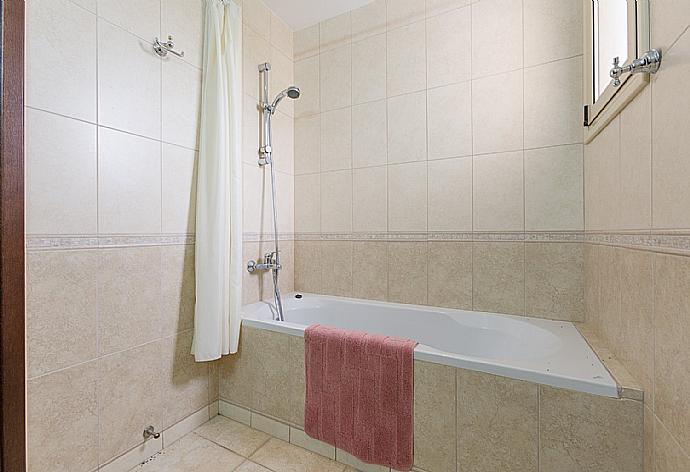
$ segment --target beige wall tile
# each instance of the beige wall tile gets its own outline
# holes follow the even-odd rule
[[[426,3],[427,17],[429,17],[448,11],[463,7],[468,6],[472,3],[474,3],[478,0],[427,0]]]
[[[320,172],[320,154],[321,120],[321,116],[317,114],[296,119],[294,122],[294,130],[295,134],[294,139],[295,144],[294,155],[295,160],[294,167],[294,171],[296,175],[308,173]]]
[[[184,45],[185,56],[184,60],[197,68],[201,68],[203,63],[204,19],[204,8],[201,2],[194,0],[167,0],[160,5],[161,19],[161,34],[164,38],[170,32],[174,32],[174,39],[177,44]],[[138,14],[137,9],[127,10],[132,14]],[[148,37],[152,31],[148,31],[142,37]]]
[[[525,249],[523,243],[483,243],[475,242],[473,246],[473,309],[479,311],[493,312],[511,314],[525,314]]]
[[[418,162],[398,165],[388,166],[388,231],[427,231],[427,166],[425,162]]]
[[[524,206],[523,151],[499,154],[478,156],[473,157],[473,226],[475,231],[519,231],[524,230]]]
[[[426,92],[421,92],[392,98],[388,100],[388,163],[396,163],[427,160],[427,143]]]
[[[599,253],[600,260],[599,291],[600,298],[599,303],[600,314],[602,321],[601,328],[604,339],[612,346],[617,347],[619,344],[622,322],[621,304],[620,249],[604,246]]]
[[[26,230],[28,234],[95,234],[98,228],[97,211],[97,173],[96,126],[45,112],[27,108],[25,117],[26,127]]]
[[[517,71],[472,81],[472,109],[473,153],[478,154],[518,150],[523,148],[523,71]],[[496,108],[497,104],[501,104],[499,113]]]
[[[387,164],[387,104],[385,100],[358,105],[352,108],[352,154],[354,168],[381,165]]]
[[[525,247],[525,279],[526,315],[535,317],[573,321],[584,321],[584,268],[583,244],[579,243],[527,243]]]
[[[690,258],[657,254],[654,261],[655,303],[654,319],[655,323],[655,379],[654,406],[656,415],[674,437],[682,444],[690,444],[690,345],[687,341],[689,336],[688,309],[690,305]]]
[[[428,144],[428,159],[435,159],[466,156],[472,155],[471,82],[465,82],[459,84],[428,90],[427,97],[428,130],[427,134]]]
[[[152,425],[158,430],[162,429],[163,414],[162,403],[162,387],[164,378],[161,367],[162,343],[158,341],[108,356],[99,359],[98,405],[99,417],[99,461],[102,465],[111,459],[144,441],[142,433],[145,426]]]
[[[91,362],[35,379],[27,382],[28,472],[42,472],[48,470],[68,470],[78,472],[90,472],[98,466],[98,428],[97,367],[95,362]]]
[[[195,233],[196,194],[197,174],[197,161],[198,155],[195,151],[177,146],[162,143],[162,232],[167,233]]]
[[[681,446],[677,442],[666,429],[664,425],[657,419],[654,428],[654,467],[656,472],[672,472],[684,470],[690,470],[690,457],[687,452],[682,450]]]
[[[289,360],[288,374],[290,380],[288,386],[288,400],[289,412],[286,420],[295,425],[302,427],[304,426],[305,382],[305,366],[304,341],[302,337],[291,336],[289,339]]]
[[[385,166],[359,169],[353,170],[353,231],[358,232],[385,232],[387,229],[387,170]]]
[[[273,157],[277,171],[286,174],[294,175],[294,122],[293,117],[279,110],[273,117],[272,129],[273,147]],[[292,99],[287,103],[295,103]],[[278,90],[285,90],[283,88]]]
[[[352,168],[352,121],[351,108],[345,108],[321,114],[321,162],[320,167],[323,172],[346,169]]]
[[[583,145],[570,145],[531,150],[526,150],[524,155],[525,177],[525,230],[532,231],[584,230],[583,173]]]
[[[258,34],[265,36],[268,36],[270,29],[270,18],[271,12],[264,2],[261,0],[243,0],[242,6],[243,8],[243,22],[254,30]]]
[[[104,128],[99,128],[99,186],[98,190],[99,222],[99,231],[106,234],[115,233],[159,233],[161,229],[161,147],[159,142],[148,139]]]
[[[150,43],[114,26],[103,20],[98,20],[98,122],[102,125],[157,139],[161,138],[161,60],[150,47]],[[136,70],[137,74],[132,74],[131,70]]]
[[[293,37],[294,43],[294,56],[295,62],[305,58],[314,56],[319,54],[320,29],[320,25],[318,24],[295,32]]]
[[[259,121],[259,111],[257,105],[257,99],[247,94],[243,94],[242,105],[243,105],[242,128],[242,157],[243,163],[255,165],[258,159],[258,148],[260,128]]]
[[[321,232],[350,232],[352,229],[352,170],[321,173]]]
[[[322,111],[327,111],[349,106],[352,104],[352,54],[351,47],[349,44],[326,52],[322,52],[319,57],[320,63],[320,105]]]
[[[432,306],[445,307],[472,310],[472,244],[468,242],[428,242],[428,270],[429,274],[428,285],[428,303]]]
[[[620,179],[619,175],[620,149],[620,118],[615,118],[590,144],[585,147],[584,162],[585,189],[585,229],[590,230],[604,230],[617,228],[620,203]]]
[[[320,174],[295,175],[295,219],[294,223],[296,232],[305,233],[319,233],[321,226],[321,216],[320,211],[321,199]]]
[[[312,293],[321,293],[322,288],[321,279],[320,261],[321,255],[321,241],[295,241],[295,277],[294,275],[295,290]]]
[[[472,57],[471,48],[467,46],[471,43],[471,8],[462,8],[427,19],[426,24],[427,46],[427,73],[428,87],[436,87],[471,80],[471,63]],[[438,9],[441,5],[431,5],[427,1],[427,9],[433,8]]]
[[[397,28],[397,27],[418,21],[424,18],[425,14],[425,7],[423,3],[415,0],[387,0],[388,29]]]
[[[526,148],[532,148],[565,144],[581,143],[583,139],[582,120],[582,57],[576,57],[570,59],[560,60],[536,67],[525,69],[524,76],[524,144]]]
[[[255,272],[251,274],[247,271],[243,271],[242,283],[243,289],[243,296],[242,298],[243,304],[251,304],[261,300],[265,285],[270,283],[265,272]],[[242,259],[243,263],[253,260],[257,261],[263,258],[263,254],[261,253],[259,244],[254,242],[249,242],[245,241],[243,244],[243,255]]]
[[[294,46],[293,33],[289,25],[278,16],[271,12],[270,23],[270,43],[278,49],[292,61],[294,54]]]
[[[545,472],[616,471],[642,471],[643,456],[642,431],[643,412],[642,402],[624,399],[616,399],[541,386],[540,397],[540,469]]]
[[[428,221],[429,231],[472,231],[472,161],[470,157],[456,159],[445,159],[428,163]]]
[[[427,265],[427,242],[407,242],[405,243],[389,243],[388,247],[389,301],[400,303],[416,304],[423,305],[427,303]]]
[[[523,37],[523,20],[522,3],[509,0],[489,0],[478,2],[472,6],[472,74],[474,78],[519,69],[523,64],[523,53],[522,49]],[[494,103],[502,103],[500,100]]]
[[[258,64],[268,62],[270,54],[270,45],[266,36],[262,36],[257,32],[245,25],[243,28],[243,92],[258,100],[259,95]]]
[[[57,251],[55,252],[35,252],[27,254],[27,376],[31,378],[59,369],[93,359],[97,356],[97,295],[98,253],[94,251]]]
[[[388,296],[388,256],[387,243],[383,242],[365,242],[355,241],[353,247],[353,266],[352,270],[353,286],[353,291],[352,296],[356,298],[385,301]]]
[[[430,472],[439,472],[455,470],[456,466],[456,395],[455,368],[439,364],[415,361],[414,366],[414,460],[415,466]]]
[[[164,61],[162,68],[162,137],[164,141],[194,149],[198,149],[199,120],[201,109],[202,74],[200,70],[182,61]]]
[[[645,402],[653,406],[654,364],[654,307],[653,254],[648,252],[628,250],[620,250],[621,302],[621,320],[620,345],[617,351],[621,361],[629,371],[642,386],[645,393]]]
[[[687,150],[690,146],[690,135],[687,131],[688,110],[690,110],[690,84],[687,79],[690,68],[690,34],[684,34],[671,50],[667,52],[664,58],[665,71],[654,77],[652,88],[654,104],[652,112],[653,168],[653,227],[658,228],[690,228],[690,191],[685,177],[690,171],[690,164],[687,158]]]
[[[380,34],[352,44],[352,86],[353,104],[358,104],[386,98],[386,86],[387,82],[386,61],[386,34]]]
[[[97,24],[95,15],[66,0],[37,0],[26,5],[26,105],[51,111],[91,122],[96,122],[97,80]],[[56,44],[59,48],[57,52],[44,46],[49,43]]]
[[[457,462],[458,470],[469,470],[478,472],[504,470],[533,472],[537,470],[539,418],[538,386],[535,384],[457,368]]]
[[[99,338],[98,342],[100,354],[107,354],[126,349],[157,339],[161,336],[161,251],[159,247],[110,249],[101,251],[100,258],[98,284],[99,306]]]
[[[329,295],[341,296],[348,297],[352,296],[352,285],[353,287],[352,275],[353,243],[350,241],[323,241],[321,244],[321,267],[322,293]]]
[[[690,23],[690,6],[682,0],[670,0],[668,1],[662,1],[650,2],[651,12],[651,22],[652,44],[663,50],[668,50],[675,42],[684,31]]]
[[[254,377],[251,383],[254,409],[260,413],[277,418],[288,418],[291,414],[291,406],[285,395],[285,391],[288,390],[291,382],[289,369],[284,368],[284,360],[289,358],[289,340],[291,336],[285,334],[259,329],[254,334],[252,339],[245,345],[249,350],[248,354],[254,356],[255,361],[251,363],[252,371],[248,374]]]
[[[334,49],[343,45],[351,43],[351,36],[352,24],[350,11],[342,14],[325,20],[320,23],[320,52],[322,53],[329,50]]]
[[[652,409],[652,405],[645,402],[644,412],[643,413],[644,429],[643,433],[644,447],[644,459],[643,472],[654,472],[654,428],[655,418]]]
[[[193,331],[187,331],[162,340],[162,386],[163,428],[167,428],[209,404],[209,363],[195,362],[194,357],[191,353],[193,335]]]
[[[253,392],[253,387],[256,377],[255,367],[256,357],[256,337],[259,330],[244,326],[241,330],[238,352],[231,356],[221,357],[219,371],[219,392],[221,403],[224,400],[248,409],[255,408],[256,402]]]
[[[375,0],[351,12],[352,18],[352,31],[353,41],[357,41],[366,37],[386,32],[387,12],[386,0]]]
[[[426,88],[426,55],[425,22],[421,21],[387,32],[387,95],[390,97],[422,90]],[[389,7],[389,23],[391,19],[391,12]],[[398,2],[411,0],[394,0]]]
[[[295,102],[295,116],[298,117],[319,113],[320,109],[320,83],[319,72],[320,68],[319,63],[320,59],[318,55],[295,62],[294,69],[295,83],[300,87],[301,91],[300,99]]]
[[[167,336],[193,328],[194,322],[195,298],[195,245],[183,245],[181,246],[166,246],[161,248],[161,257],[162,277],[161,284],[162,296],[161,300],[162,312],[162,335]]]
[[[263,221],[267,219],[268,210],[270,206],[264,206],[265,197],[271,193],[267,190],[271,187],[266,186],[265,169],[254,164],[243,164],[243,165],[243,176],[242,180],[243,188],[243,231],[248,232],[260,232],[264,229]],[[266,226],[267,230],[271,226]]]
[[[583,21],[582,2],[575,0],[524,0],[524,50],[526,67],[575,56],[582,54],[583,44]]]
[[[652,169],[651,102],[651,87],[646,87],[620,114],[620,143],[621,149],[620,156],[621,162],[620,177],[621,181],[620,210],[620,229],[647,229],[651,227],[651,213],[652,197],[651,193],[652,179],[651,173]]]

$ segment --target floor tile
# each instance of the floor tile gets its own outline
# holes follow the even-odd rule
[[[232,472],[244,461],[242,457],[193,433],[186,436],[176,443],[151,459],[146,463],[135,468],[131,472]]]
[[[303,449],[277,439],[271,439],[252,456],[251,460],[268,468],[276,472],[344,472],[345,465],[337,463],[328,459]]]
[[[269,436],[263,432],[250,428],[245,425],[220,416],[218,416],[197,429],[195,433],[217,444],[246,457],[250,456],[269,440]]]
[[[271,472],[270,470],[260,465],[247,460],[234,472]]]

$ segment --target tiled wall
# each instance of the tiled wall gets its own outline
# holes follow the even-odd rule
[[[199,0],[33,0],[27,3],[26,189],[27,195],[27,298],[29,470],[93,471],[142,443],[142,429],[150,424],[162,431],[217,399],[218,364],[196,364],[190,354],[194,309],[194,209],[202,44],[203,2]],[[245,116],[245,229],[249,254],[256,248],[261,232],[269,232],[267,180],[256,164],[258,62],[273,61],[273,90],[292,81],[292,32],[261,3],[244,0]],[[289,106],[276,116],[276,140],[283,232],[292,232],[292,116]],[[152,52],[151,40],[173,34],[177,48],[185,51],[184,60],[172,57],[162,60]],[[246,293],[259,286],[259,277],[247,280]],[[287,259],[291,259],[291,242],[286,243]]]
[[[664,63],[649,85],[585,150],[585,172],[587,241],[585,264],[587,322],[645,389],[646,470],[660,472],[690,470],[690,279],[690,190],[687,177],[690,173],[690,140],[687,123],[690,118],[690,30],[690,3],[652,1],[652,46],[663,50]]]
[[[582,2],[578,0],[429,0],[425,1],[377,0],[368,5],[295,33],[295,80],[304,92],[295,109],[295,180],[296,288],[300,290],[574,320],[582,320],[583,151],[581,121],[582,91]],[[304,280],[320,281],[320,285],[302,284]],[[322,277],[312,272],[322,266]]]

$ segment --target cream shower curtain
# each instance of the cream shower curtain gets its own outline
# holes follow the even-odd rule
[[[205,24],[203,56],[203,83],[202,90],[196,214],[196,303],[193,353],[197,362],[217,359],[224,355],[237,352],[239,337],[242,288],[242,216],[241,135],[242,97],[241,20],[239,7],[230,0],[205,0]]]

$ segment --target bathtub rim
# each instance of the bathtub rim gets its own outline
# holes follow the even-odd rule
[[[607,366],[592,348],[587,340],[572,322],[559,320],[547,320],[525,316],[476,311],[476,313],[518,319],[522,321],[552,321],[571,325],[584,345],[608,374],[608,382],[604,383],[591,381],[585,378],[543,372],[539,370],[516,366],[494,361],[489,361],[444,351],[419,343],[414,350],[414,359],[456,368],[466,369],[547,386],[612,398],[621,398],[621,386]],[[261,301],[242,306],[242,326],[262,329],[294,336],[303,337],[307,326],[286,321],[282,322],[252,318],[245,310],[249,307],[254,307],[260,304],[266,306],[273,304],[268,301]],[[294,292],[284,295],[284,298],[291,298],[298,294],[335,301],[348,301],[396,308],[428,310],[432,309],[450,312],[475,312],[471,310],[461,310],[450,308],[408,304],[316,294],[305,292]]]

